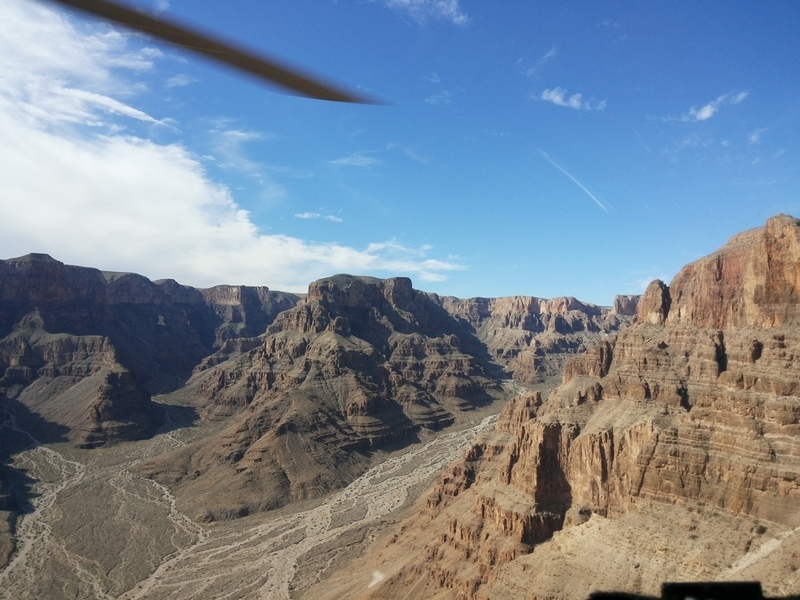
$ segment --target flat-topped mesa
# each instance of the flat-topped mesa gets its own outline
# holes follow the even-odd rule
[[[416,296],[410,279],[406,277],[399,277],[384,279],[362,276],[354,276],[346,274],[339,274],[312,282],[309,286],[307,298],[309,302],[318,302],[328,307],[379,307],[384,302],[388,302],[393,306],[407,311]]]
[[[800,220],[786,215],[778,215],[769,219],[765,226],[741,233],[731,238],[725,246],[715,253],[687,265],[676,275],[669,287],[660,282],[651,284],[641,301],[638,321],[642,323],[678,325],[723,329],[733,327],[776,327],[800,324]]]
[[[555,322],[555,315],[563,316],[572,313],[579,313],[589,318],[600,317],[609,311],[593,304],[582,302],[573,297],[559,297],[547,299],[530,296],[510,296],[495,298],[478,298],[462,299],[451,297],[436,297],[442,305],[451,315],[467,322],[477,329],[486,320],[491,318],[502,321],[510,327],[521,327],[534,331],[545,331],[551,322]]]
[[[105,298],[105,280],[100,272],[96,269],[66,265],[45,254],[36,253],[0,261],[0,302],[46,302],[50,303],[85,300],[92,302],[103,302]]]
[[[618,315],[635,316],[637,311],[639,301],[642,296],[636,295],[616,295],[613,304],[611,312]]]

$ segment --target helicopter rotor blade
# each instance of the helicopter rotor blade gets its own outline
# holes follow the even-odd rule
[[[340,89],[314,79],[295,70],[281,65],[274,61],[191,30],[181,25],[160,19],[107,0],[52,0],[59,3],[128,27],[208,57],[244,71],[278,85],[290,91],[310,98],[340,102],[359,103],[376,103],[368,99]]]

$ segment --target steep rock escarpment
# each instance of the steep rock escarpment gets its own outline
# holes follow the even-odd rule
[[[585,598],[592,589],[615,589],[658,595],[661,580],[761,579],[768,595],[798,594],[800,561],[800,364],[799,261],[800,220],[778,215],[763,227],[737,236],[717,253],[684,267],[669,286],[653,281],[639,304],[638,323],[567,364],[563,384],[544,401],[538,394],[519,397],[505,408],[494,431],[477,440],[463,459],[447,468],[417,514],[401,524],[383,545],[371,550],[369,559],[311,591],[325,598],[325,590],[377,598],[418,597],[463,598]],[[386,579],[368,589],[369,572],[378,569]]]
[[[193,401],[207,419],[228,419],[220,435],[142,465],[141,472],[176,487],[178,495],[208,518],[223,518],[278,507],[292,500],[314,497],[349,482],[368,465],[367,451],[398,441],[409,444],[418,428],[437,429],[455,422],[462,413],[491,402],[504,394],[497,380],[497,366],[490,363],[482,345],[463,324],[453,318],[426,294],[414,290],[408,278],[379,279],[341,275],[310,283],[306,302],[280,314],[255,349],[228,357],[225,349],[202,364],[186,387],[195,390]]]
[[[156,283],[133,273],[104,273],[96,269],[66,265],[46,255],[33,254],[0,262],[0,397],[16,399],[49,423],[70,427],[70,438],[80,445],[92,447],[116,440],[135,439],[150,435],[160,422],[160,412],[150,400],[151,391],[177,382],[225,341],[237,336],[258,336],[279,312],[296,304],[300,297],[260,288],[222,286],[201,291],[168,280]]]
[[[23,426],[40,439],[53,428],[81,447],[93,447],[150,436],[164,420],[160,405],[150,400],[153,393],[171,392],[171,401],[195,407],[203,418],[218,422],[221,435],[141,468],[161,480],[184,487],[200,506],[215,506],[208,518],[240,515],[254,509],[272,508],[293,499],[314,496],[349,482],[366,464],[371,449],[412,441],[419,428],[437,429],[455,422],[461,413],[502,396],[499,381],[511,375],[525,383],[553,376],[565,357],[628,320],[633,296],[611,311],[566,298],[549,301],[532,298],[460,301],[415,291],[407,278],[384,280],[346,276],[328,278],[311,284],[307,298],[256,287],[222,285],[198,290],[169,279],[152,282],[143,276],[66,265],[46,255],[33,254],[0,262],[0,393],[7,413],[13,400],[37,417]]]
[[[638,296],[617,296],[611,309],[582,302],[571,297],[544,299],[527,296],[515,296],[492,299],[476,298],[462,300],[457,298],[432,296],[449,313],[469,327],[486,347],[492,359],[502,365],[513,379],[525,383],[539,383],[559,374],[568,359],[630,324],[635,314]]]

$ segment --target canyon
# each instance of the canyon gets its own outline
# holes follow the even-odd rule
[[[516,393],[538,386],[545,390],[567,355],[578,353],[630,323],[637,298],[621,297],[614,307],[603,308],[568,298],[546,300],[530,297],[459,300],[415,290],[408,278],[378,279],[343,274],[310,283],[307,294],[289,294],[262,287],[230,286],[196,289],[167,280],[153,282],[141,276],[66,265],[44,254],[0,261],[0,381],[3,434],[0,444],[0,556],[5,597],[150,597],[158,574],[200,558],[200,549],[233,533],[242,541],[273,523],[326,502],[375,471],[429,447],[437,450],[427,463],[402,466],[401,475],[387,479],[402,499],[362,520],[367,495],[351,500],[333,528],[320,528],[328,552],[349,556],[353,544],[328,533],[350,520],[347,530],[366,540],[366,532],[386,527],[396,512],[425,487],[439,469],[457,456],[459,447],[435,442],[458,436],[462,444]],[[309,533],[311,550],[323,543]]]
[[[642,296],[618,296],[612,307],[600,307],[568,297],[450,298],[414,289],[409,279],[336,275],[310,283],[306,295],[242,286],[195,289],[170,280],[152,282],[141,276],[65,265],[43,254],[0,261],[0,518],[0,598],[529,598],[585,598],[599,589],[658,596],[661,582],[760,580],[768,597],[800,594],[800,373],[796,358],[800,342],[800,220],[780,214],[759,228],[736,235],[721,250],[685,266],[669,284],[654,280]]]
[[[796,358],[800,340],[800,221],[781,214],[760,228],[734,236],[723,249],[684,267],[669,285],[654,280],[639,302],[636,324],[569,361],[560,386],[545,397],[539,391],[520,395],[504,408],[494,429],[477,438],[461,459],[447,467],[411,516],[366,551],[365,558],[313,589],[307,597],[432,598],[586,598],[592,591],[614,590],[659,597],[661,581],[760,580],[768,596],[800,593],[800,372]],[[373,573],[380,572],[381,582],[373,584]]]

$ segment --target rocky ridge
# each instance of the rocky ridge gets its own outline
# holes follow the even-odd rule
[[[800,343],[800,221],[780,214],[761,228],[735,236],[722,250],[684,267],[669,286],[653,281],[639,303],[637,324],[567,363],[562,385],[545,399],[537,393],[520,396],[505,407],[495,430],[477,439],[461,460],[448,467],[413,516],[399,526],[389,538],[367,552],[369,557],[309,592],[319,598],[331,594],[381,598],[412,597],[451,598],[585,598],[594,589],[614,589],[656,595],[662,580],[761,579],[768,596],[800,592],[800,368],[796,359]],[[367,587],[370,572],[381,572],[381,583]]]
[[[191,500],[190,512],[212,520],[278,507],[290,501],[315,497],[348,483],[369,465],[370,453],[377,448],[412,442],[420,428],[436,430],[460,420],[461,415],[508,395],[498,383],[508,377],[474,326],[481,323],[462,316],[486,305],[483,299],[457,301],[414,290],[408,278],[381,279],[339,275],[310,283],[305,302],[280,314],[259,340],[240,340],[204,360],[185,387],[193,391],[190,402],[208,419],[226,420],[219,436],[142,465],[140,473],[176,488],[180,497]],[[554,340],[571,335],[571,341],[551,347],[550,352],[573,352],[590,338],[624,325],[626,319],[608,315],[610,311],[568,299],[548,300],[510,298],[500,317],[501,300],[493,301],[485,320],[492,322],[491,335],[499,338],[500,319],[507,318],[506,327],[517,327],[510,343],[528,349],[532,319]],[[530,316],[541,303],[546,309],[540,320],[514,314],[518,308]],[[546,359],[539,348],[540,364],[553,369],[557,358]],[[499,339],[491,348],[501,348]]]
[[[279,315],[254,348],[229,357],[226,348],[200,365],[186,387],[195,390],[192,401],[207,419],[228,419],[218,437],[143,465],[142,472],[176,488],[180,496],[206,508],[201,516],[207,519],[225,518],[280,506],[290,501],[315,497],[350,482],[369,465],[369,451],[399,442],[411,443],[420,427],[435,430],[454,423],[462,413],[492,402],[503,395],[495,365],[490,363],[479,341],[428,296],[413,289],[409,278],[379,279],[341,275],[310,283],[306,302]],[[229,492],[221,498],[218,489]]]
[[[66,265],[46,255],[33,254],[0,262],[0,389],[7,397],[14,397],[48,421],[71,428],[71,437],[80,445],[93,447],[117,440],[135,439],[150,435],[160,421],[160,413],[149,397],[153,391],[174,383],[229,338],[260,334],[277,313],[297,303],[299,296],[244,286],[220,286],[200,291],[167,279],[156,283],[133,273],[104,273],[96,269]]]
[[[69,441],[83,448],[96,448],[118,442],[145,438],[171,423],[152,394],[168,392],[169,402],[186,406],[217,428],[201,442],[140,465],[138,472],[174,487],[191,515],[206,520],[235,517],[320,495],[349,483],[369,465],[373,450],[413,442],[420,428],[436,430],[458,421],[460,415],[506,395],[499,383],[510,375],[501,371],[511,356],[535,347],[535,374],[521,381],[538,381],[558,367],[560,359],[546,354],[530,332],[540,327],[552,342],[547,352],[572,354],[594,338],[627,323],[611,311],[566,298],[549,301],[529,298],[459,301],[416,291],[406,277],[386,280],[340,275],[312,283],[305,298],[260,287],[230,286],[196,289],[168,280],[151,281],[139,275],[65,265],[44,254],[0,261],[0,390],[5,410],[40,440]],[[489,355],[482,331],[500,340],[501,318],[518,331],[507,339],[515,349],[507,351],[496,340]],[[453,315],[453,306],[463,313],[488,302],[494,307],[477,321]],[[13,456],[20,448],[10,448],[3,456]]]
[[[449,314],[470,328],[487,349],[492,360],[502,365],[513,379],[525,383],[539,383],[558,375],[569,357],[580,353],[628,324],[636,311],[638,296],[616,296],[612,309],[582,302],[572,297],[545,299],[528,296],[515,296],[491,299],[483,298],[463,299],[433,296]]]

